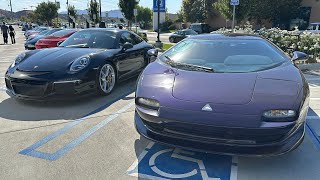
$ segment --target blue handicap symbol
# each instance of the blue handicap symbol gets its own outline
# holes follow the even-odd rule
[[[218,180],[231,180],[235,178],[230,176],[237,172],[231,172],[237,168],[232,168],[232,166],[237,166],[232,161],[232,156],[217,155],[192,151],[169,147],[151,142],[148,146],[141,154],[136,161],[128,170],[129,175],[147,179],[174,179],[199,180],[203,179]]]

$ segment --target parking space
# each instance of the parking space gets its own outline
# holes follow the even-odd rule
[[[7,68],[18,54],[23,52],[23,40],[22,32],[18,32],[18,43],[14,45],[0,45],[0,175],[0,179],[184,179],[241,180],[272,179],[276,180],[309,179],[320,180],[320,143],[319,139],[320,133],[320,76],[314,75],[306,75],[311,87],[311,106],[308,116],[308,122],[305,140],[299,148],[292,152],[282,156],[261,158],[237,157],[226,156],[195,152],[165,146],[151,142],[143,138],[136,132],[133,121],[134,113],[134,97],[135,79],[119,84],[117,88],[111,95],[104,97],[92,96],[81,100],[52,102],[27,102],[14,100],[5,93],[4,74]]]

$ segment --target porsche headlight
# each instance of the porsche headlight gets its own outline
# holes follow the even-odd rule
[[[160,104],[157,100],[145,98],[137,98],[136,101],[137,104],[147,108],[156,110],[159,109],[160,105]]]
[[[24,59],[26,55],[26,53],[21,53],[21,54],[17,56],[14,62],[11,66],[12,67],[13,67],[18,64],[22,62]]]
[[[75,60],[70,67],[70,71],[75,72],[77,72],[85,68],[89,65],[90,61],[90,60],[89,56],[85,56],[81,57]]]
[[[287,118],[294,117],[296,116],[296,112],[293,110],[268,110],[270,111],[265,111],[263,114],[264,117],[269,118]]]

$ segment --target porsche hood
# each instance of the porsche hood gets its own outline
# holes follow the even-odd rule
[[[95,49],[87,49],[81,48],[83,49],[75,48],[49,48],[51,49],[47,49],[41,50],[29,56],[27,55],[26,59],[21,62],[17,67],[17,70],[24,71],[51,71],[49,72],[58,71],[65,71],[74,60],[82,56],[91,54],[92,53],[97,53],[103,50]]]

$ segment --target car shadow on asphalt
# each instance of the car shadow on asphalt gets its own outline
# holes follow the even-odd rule
[[[149,140],[148,140],[142,136],[140,134],[140,138],[135,140],[134,147],[137,160],[138,158],[139,160],[139,157],[146,148],[151,141]],[[140,173],[139,172],[139,167],[138,170],[138,177],[136,177],[140,180],[146,180],[145,178],[141,177],[139,177]]]
[[[4,100],[0,103],[0,118],[3,118],[4,120],[23,121],[31,121],[54,120],[76,120],[103,110],[110,106],[119,100],[124,98],[135,91],[136,78],[123,82],[117,85],[117,86],[111,94],[107,96],[102,96],[94,95],[90,96],[80,99],[64,101],[37,102],[31,101],[25,101],[17,100],[13,98],[9,98]]]

